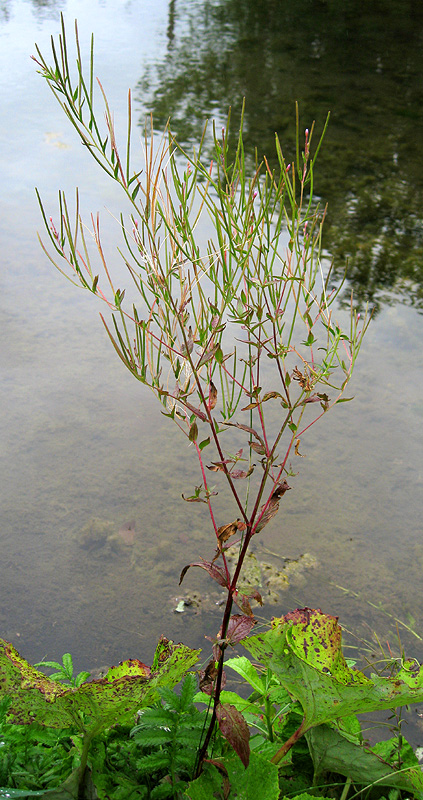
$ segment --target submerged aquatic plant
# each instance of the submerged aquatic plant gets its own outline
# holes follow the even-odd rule
[[[241,585],[241,569],[252,540],[278,513],[293,472],[290,459],[300,456],[307,431],[337,404],[348,399],[344,397],[370,317],[356,312],[352,297],[346,326],[336,320],[336,300],[342,285],[331,283],[331,271],[322,255],[322,230],[326,211],[315,204],[314,167],[324,132],[317,141],[314,126],[301,137],[297,110],[297,145],[295,162],[287,164],[277,136],[278,170],[271,169],[265,158],[249,170],[243,147],[243,114],[235,153],[229,151],[228,124],[218,133],[213,126],[213,158],[205,157],[206,129],[198,148],[191,153],[178,145],[168,125],[161,137],[155,134],[152,120],[145,126],[143,164],[132,165],[132,118],[129,92],[127,137],[122,149],[117,143],[112,113],[101,83],[94,80],[93,40],[88,77],[84,72],[76,28],[77,76],[71,77],[64,23],[57,47],[52,40],[53,66],[49,66],[37,47],[36,62],[65,113],[95,161],[122,189],[128,209],[118,220],[123,243],[120,252],[130,280],[125,290],[116,282],[102,243],[99,215],[90,217],[95,256],[80,214],[78,192],[74,219],[63,191],[59,193],[59,220],[55,223],[39,201],[50,243],[42,246],[53,264],[72,282],[100,298],[111,312],[111,321],[100,315],[115,352],[134,377],[152,390],[160,402],[162,413],[175,424],[197,455],[200,479],[184,502],[206,504],[210,519],[210,550],[206,558],[188,563],[182,571],[180,583],[191,566],[203,569],[226,593],[226,601],[212,656],[202,676],[201,689],[212,697],[212,710],[198,754],[196,771],[199,776],[216,723],[246,765],[250,755],[243,716],[236,707],[221,700],[225,651],[247,636],[255,624],[252,603],[263,601],[257,588]],[[231,519],[220,519],[216,496],[224,487],[232,498],[235,513]],[[238,560],[231,570],[225,555],[230,542],[238,544]],[[101,128],[95,102],[98,91],[102,96],[106,129]]]

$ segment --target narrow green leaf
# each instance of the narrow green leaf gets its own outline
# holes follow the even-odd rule
[[[190,428],[188,440],[192,442],[197,440],[198,436],[198,427],[196,422],[195,419]]]
[[[72,657],[70,653],[65,653],[62,658],[63,666],[69,677],[72,677],[73,673],[73,664]]]
[[[240,656],[240,657],[228,659],[225,663],[225,668],[229,667],[235,671],[240,675],[258,692],[262,695],[265,691],[265,681],[263,677],[259,675],[257,671],[248,658],[244,656]]]
[[[222,364],[224,359],[222,350],[220,346],[218,346],[214,354],[216,361],[220,364]]]

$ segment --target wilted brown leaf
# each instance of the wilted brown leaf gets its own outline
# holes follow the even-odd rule
[[[318,398],[319,398],[321,402],[321,406],[325,412],[326,411],[327,411],[329,407],[330,399],[326,393],[318,393]]]
[[[212,381],[210,381],[209,386],[209,397],[208,406],[211,411],[215,408],[217,401],[218,394],[216,386],[214,385]]]
[[[212,462],[211,466],[207,465],[206,464],[207,469],[213,472],[224,471],[225,471],[225,465],[234,463],[233,460],[229,459],[225,459],[224,461]]]
[[[200,671],[199,676],[200,676],[199,683],[199,689],[209,695],[211,695],[214,687],[214,683],[216,679],[218,672],[217,668],[216,668],[214,659],[211,659],[205,669]]]
[[[255,533],[259,533],[278,512],[279,508],[279,504],[277,501],[272,504],[269,503],[268,507],[263,512],[258,523],[255,528]]]
[[[279,509],[279,499],[291,488],[285,479],[283,481],[276,485],[268,502],[263,505],[260,510],[261,514],[259,521],[256,526],[254,532],[256,533],[260,532],[277,513]]]
[[[304,368],[304,372],[303,374],[296,365],[291,376],[293,380],[298,381],[300,387],[306,391],[310,391],[312,387],[310,383],[310,377],[307,373],[307,367],[305,364]]]
[[[282,395],[279,392],[275,391],[269,391],[263,396],[262,401],[262,402],[266,402],[267,400],[277,398],[281,398],[283,399]]]
[[[241,411],[250,410],[257,408],[259,404],[258,402],[254,402],[249,404],[243,408],[242,407]]]
[[[260,437],[256,431],[252,428],[248,426],[238,423],[224,422],[225,425],[238,428],[242,430],[252,434],[253,435],[261,441]]]
[[[199,682],[199,686],[200,690],[209,695],[213,695],[215,686],[215,682],[218,674],[218,670],[215,665],[217,660],[213,657],[209,662],[205,670],[201,670],[199,674],[200,679]],[[222,672],[221,689],[226,685],[226,675],[224,671]]]
[[[263,606],[263,600],[261,594],[257,591],[259,590],[253,590],[250,595],[254,600],[259,603],[260,606]]]
[[[296,443],[295,444],[295,453],[297,456],[304,457],[299,451],[300,439],[297,439]]]
[[[238,529],[237,525],[238,521],[237,519],[236,521],[222,526],[218,528],[217,532],[216,532],[219,544],[219,549],[221,550],[224,543],[231,537],[237,533]]]
[[[182,344],[181,349],[181,353],[184,357],[192,352],[194,343],[193,338],[193,334],[191,326],[189,326],[189,329],[186,338],[186,344],[184,343]]]
[[[247,595],[243,594],[237,590],[233,594],[233,599],[236,605],[247,615],[252,618],[255,618],[251,608]]]
[[[271,501],[275,499],[275,498],[279,498],[283,496],[286,492],[287,491],[291,489],[291,488],[285,479],[283,481],[277,484],[273,492],[271,497]]]

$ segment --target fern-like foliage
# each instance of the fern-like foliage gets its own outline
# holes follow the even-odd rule
[[[150,795],[153,800],[161,800],[161,798],[176,798],[193,774],[196,758],[205,721],[205,715],[194,706],[193,699],[196,693],[196,677],[192,674],[188,674],[183,682],[180,695],[168,688],[159,689],[161,702],[140,712],[138,724],[131,730],[131,736],[140,745],[141,753],[136,764],[139,775],[150,776],[154,785]]]

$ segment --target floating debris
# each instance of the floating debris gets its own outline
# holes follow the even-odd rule
[[[203,611],[211,611],[219,602],[220,597],[219,593],[210,594],[208,593],[202,594],[196,591],[189,592],[189,594],[172,598],[172,609],[174,613],[183,613],[189,611],[191,614],[196,615]]]

